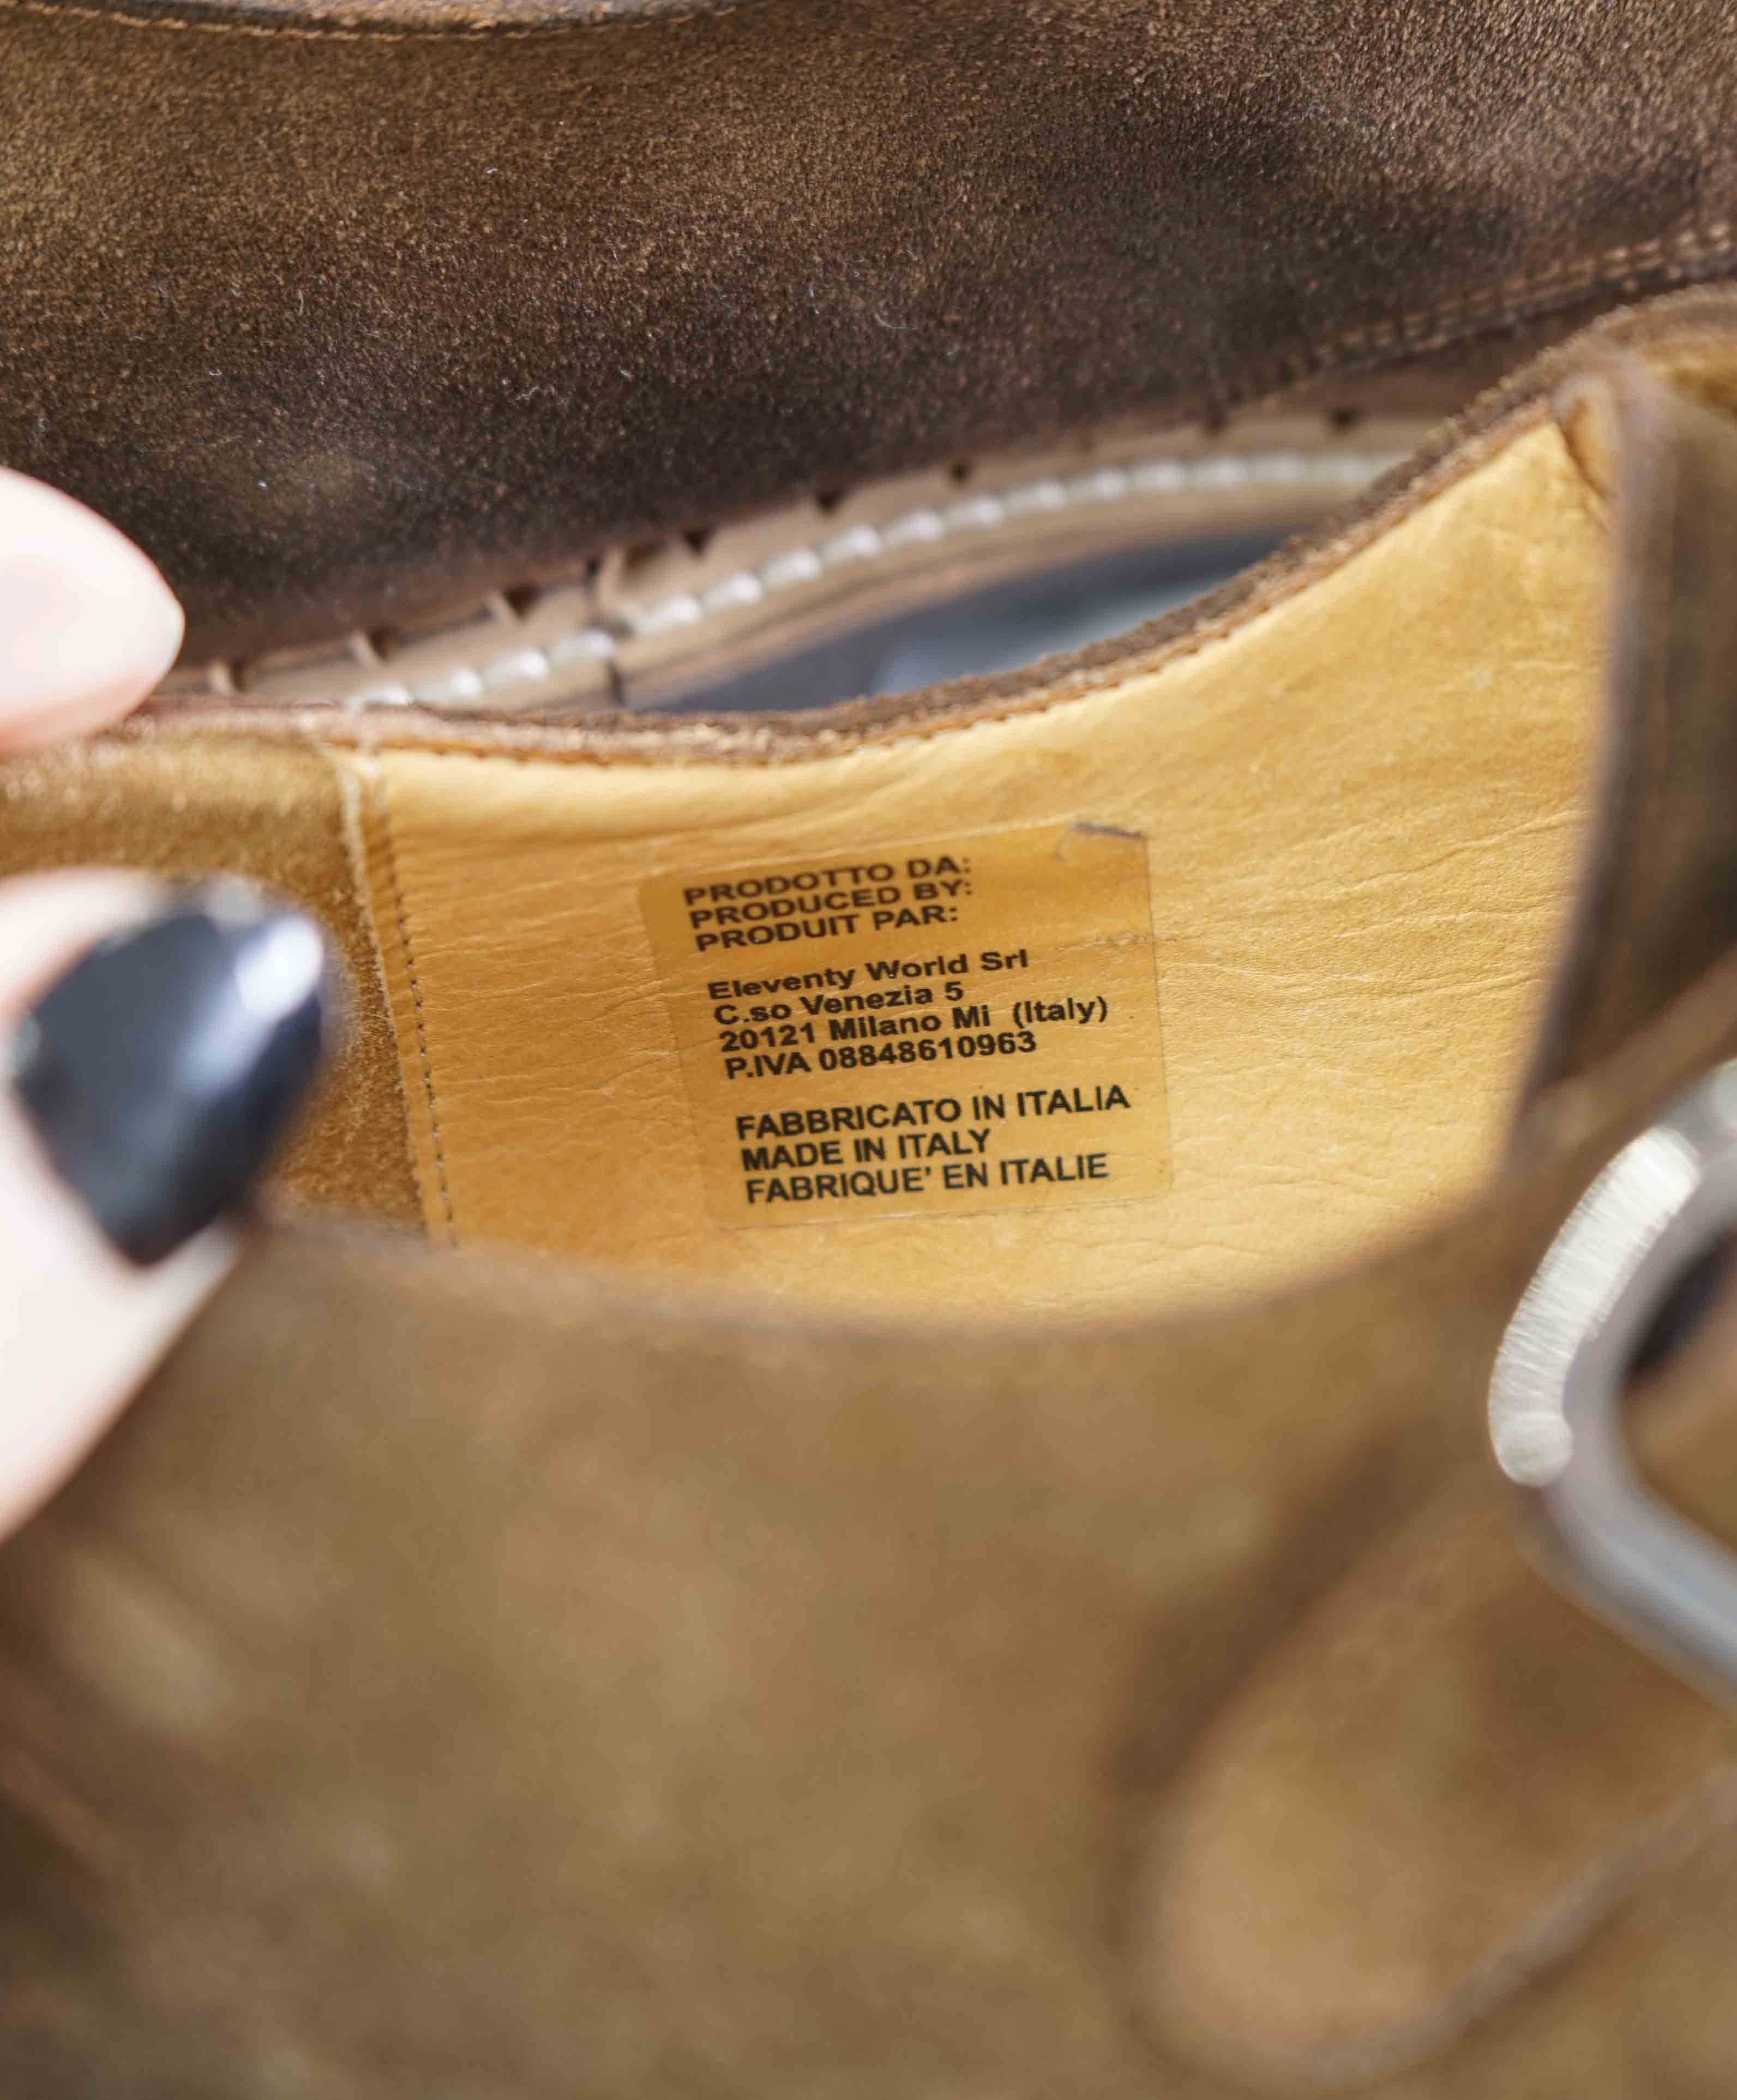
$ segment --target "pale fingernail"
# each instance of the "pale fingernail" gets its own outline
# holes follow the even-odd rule
[[[0,469],[0,740],[17,743],[95,726],[121,714],[154,686],[173,662],[184,629],[181,608],[153,565],[129,540],[86,506],[27,476]]]

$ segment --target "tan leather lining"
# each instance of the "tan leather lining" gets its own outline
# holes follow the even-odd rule
[[[358,965],[379,991],[366,1053],[396,1060],[390,1096],[367,1079],[383,1166],[352,1144],[296,1182],[316,1199],[403,1216],[413,1164],[416,1215],[443,1241],[497,1240],[741,1280],[822,1299],[1069,1307],[1159,1301],[1274,1281],[1343,1255],[1470,1185],[1500,1139],[1515,1064],[1560,919],[1591,735],[1604,548],[1602,510],[1554,426],[1524,401],[1344,532],[1277,566],[1256,592],[1104,676],[1089,659],[999,718],[964,699],[910,733],[852,735],[848,708],[809,722],[668,726],[606,742],[589,730],[479,748],[331,743],[349,793],[350,855],[378,949]],[[707,1215],[688,1101],[637,901],[650,877],[1075,820],[1135,830],[1146,839],[1175,1180],[1137,1203],[1025,1215],[830,1223],[791,1237],[725,1231]],[[161,721],[106,749],[156,751],[148,814],[203,794],[203,754],[232,752],[232,728]],[[254,872],[273,875],[273,799],[218,796]],[[255,719],[261,737],[308,736],[312,717]]]
[[[1350,1251],[1473,1183],[1506,1121],[1515,1058],[1557,934],[1593,727],[1604,545],[1602,513],[1553,425],[1533,428],[1316,584],[1183,659],[1053,708],[764,770],[695,764],[590,767],[395,748],[352,759],[377,810],[367,879],[387,962],[427,1221],[438,1232],[726,1277],[809,1297],[978,1305],[1138,1303],[1271,1282]],[[655,876],[854,854],[899,842],[1076,818],[1135,830],[1146,838],[1175,1157],[1173,1186],[1136,1204],[985,1218],[863,1219],[787,1234],[729,1232],[709,1219],[662,986],[638,913],[639,886]],[[720,963],[756,975],[760,950]]]

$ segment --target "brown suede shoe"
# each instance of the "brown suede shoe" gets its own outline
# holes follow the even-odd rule
[[[399,715],[178,711],[1,774],[8,865],[81,858],[240,868],[318,905],[350,944],[359,1040],[293,1172],[303,1194],[424,1226],[442,1248],[307,1223],[274,1231],[80,1477],[0,1560],[6,2091],[87,2096],[1055,2095],[1203,2097],[1351,2085],[1398,2099],[1721,2093],[1737,2077],[1737,1745],[1718,1706],[1561,1595],[1518,1553],[1484,1429],[1486,1392],[1564,1272],[1545,1252],[1609,1161],[1737,1048],[1731,783],[1737,772],[1737,296],[1697,291],[1611,319],[1518,375],[1339,520],[1190,615],[1013,680],[788,720],[521,726]],[[1707,1534],[1737,1525],[1731,1308],[1651,1342],[1638,1464]],[[1601,1286],[1497,1376],[1497,1449],[1574,1559],[1542,1414],[1556,1366],[1609,1323]],[[580,1268],[460,1250],[489,1240],[584,1257]],[[1600,1610],[1658,1636],[1633,1600],[1588,1581]],[[1700,1251],[1679,1240],[1630,1330]]]
[[[1737,1798],[1717,1539],[1737,1529],[1736,1309],[1685,1310],[1717,1232],[1736,1014],[1737,293],[1691,290],[1569,332],[1636,293],[1731,273],[1737,186],[1730,9],[1297,5],[1157,11],[1144,0],[709,7],[549,0],[257,0],[250,6],[0,2],[0,458],[74,490],[139,537],[190,603],[190,663],[126,731],[0,769],[0,871],[89,860],[249,874],[312,905],[350,955],[356,1042],[287,1176],[293,1196],[359,1222],[281,1221],[78,1479],[0,1555],[0,2092],[26,2100],[571,2100],[571,2095],[1124,2100],[1353,2088],[1402,2100],[1723,2094],[1737,2081]],[[1183,540],[1263,537],[1313,532],[1191,610],[1034,670],[783,717],[653,717],[958,593]],[[1529,353],[1537,360],[1427,439],[1419,425]]]
[[[189,691],[284,705],[346,701],[545,715],[679,699],[945,589],[1174,536],[1298,528],[1545,340],[1636,292],[1731,274],[1737,208],[1737,79],[1730,0],[1600,9],[1578,0],[1486,0],[1397,10],[1332,0],[1250,0],[1158,8],[1149,0],[0,0],[0,459],[83,496],[147,548],[189,608]]]

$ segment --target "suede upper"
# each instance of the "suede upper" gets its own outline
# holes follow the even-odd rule
[[[1737,82],[1730,0],[1599,10],[1569,0],[1399,9],[1352,0],[1201,0],[1160,9],[1146,0],[749,0],[726,10],[547,10],[548,27],[474,27],[497,11],[349,14],[4,1],[0,22],[0,458],[90,501],[142,543],[187,604],[192,654],[242,652],[394,620],[563,571],[604,544],[1135,413],[1210,414],[1325,376],[1342,406],[1367,398],[1351,374],[1552,324],[1646,288],[1726,273],[1737,211]]]
[[[1737,1738],[1727,1714],[1559,1595],[1514,1546],[1484,1440],[1484,1399],[1501,1335],[1554,1233],[1613,1152],[1737,1043],[1731,695],[1737,682],[1737,295],[1718,290],[1607,323],[1512,382],[1331,531],[1164,627],[999,684],[785,723],[501,730],[421,717],[148,717],[113,738],[4,769],[0,867],[92,858],[254,868],[328,913],[359,977],[355,1051],[302,1158],[302,1187],[413,1221],[445,1158],[429,1043],[440,1014],[379,805],[443,753],[582,772],[611,845],[649,829],[629,768],[714,765],[736,802],[820,752],[990,748],[985,726],[1053,716],[1255,629],[1303,636],[1208,715],[1275,803],[1306,770],[1260,735],[1337,655],[1401,711],[1416,652],[1470,624],[1334,620],[1347,569],[1400,536],[1445,594],[1523,571],[1529,518],[1616,558],[1603,775],[1563,961],[1503,1155],[1471,1195],[1280,1289],[1098,1319],[849,1314],[682,1277],[417,1246],[406,1235],[280,1218],[80,1474],[0,1555],[0,2090],[29,2100],[1215,2100],[1351,2086],[1391,2100],[1702,2100],[1737,2079]],[[1290,388],[1351,408],[1439,389],[1641,289],[1729,274],[1737,252],[1737,7],[1477,0],[1450,10],[1334,0],[813,0],[813,5],[77,5],[0,0],[0,457],[86,496],[144,542],[190,604],[196,651],[275,646],[557,572],[606,543],[1126,414],[1211,415]],[[1663,1369],[1633,1432],[1651,1483],[1713,1530],[1737,1537],[1730,1303]],[[446,989],[480,1046],[470,1096],[483,1150],[506,1125],[489,1086],[548,986],[466,920]],[[1524,698],[1573,682],[1580,606],[1491,590],[1509,647],[1449,668]],[[1492,463],[1558,493],[1470,545],[1452,494]],[[602,863],[516,801],[508,825],[558,905]],[[1362,794],[1309,806],[1322,840],[1404,810],[1373,779],[1383,723],[1364,708]],[[621,976],[604,988],[638,1064],[670,1054],[663,1009]],[[1447,942],[1421,911],[1399,943],[1425,987]],[[1064,737],[1033,792],[1086,796]],[[491,866],[440,858],[487,922]],[[1357,982],[1338,920],[1310,967]],[[1488,707],[1490,768],[1529,718]],[[1514,906],[1441,882],[1441,916]],[[1391,869],[1340,887],[1378,916]],[[1326,1074],[1354,1113],[1371,1060]],[[619,1114],[626,1092],[593,1085],[574,1114]]]

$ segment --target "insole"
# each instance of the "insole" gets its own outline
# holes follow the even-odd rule
[[[1309,587],[1177,660],[1046,708],[762,762],[583,762],[412,748],[331,753],[357,788],[365,896],[384,962],[425,1220],[443,1241],[508,1242],[756,1285],[805,1299],[972,1307],[1102,1308],[1267,1285],[1353,1250],[1464,1189],[1492,1158],[1566,906],[1596,717],[1606,536],[1602,509],[1551,426],[1531,430]]]

